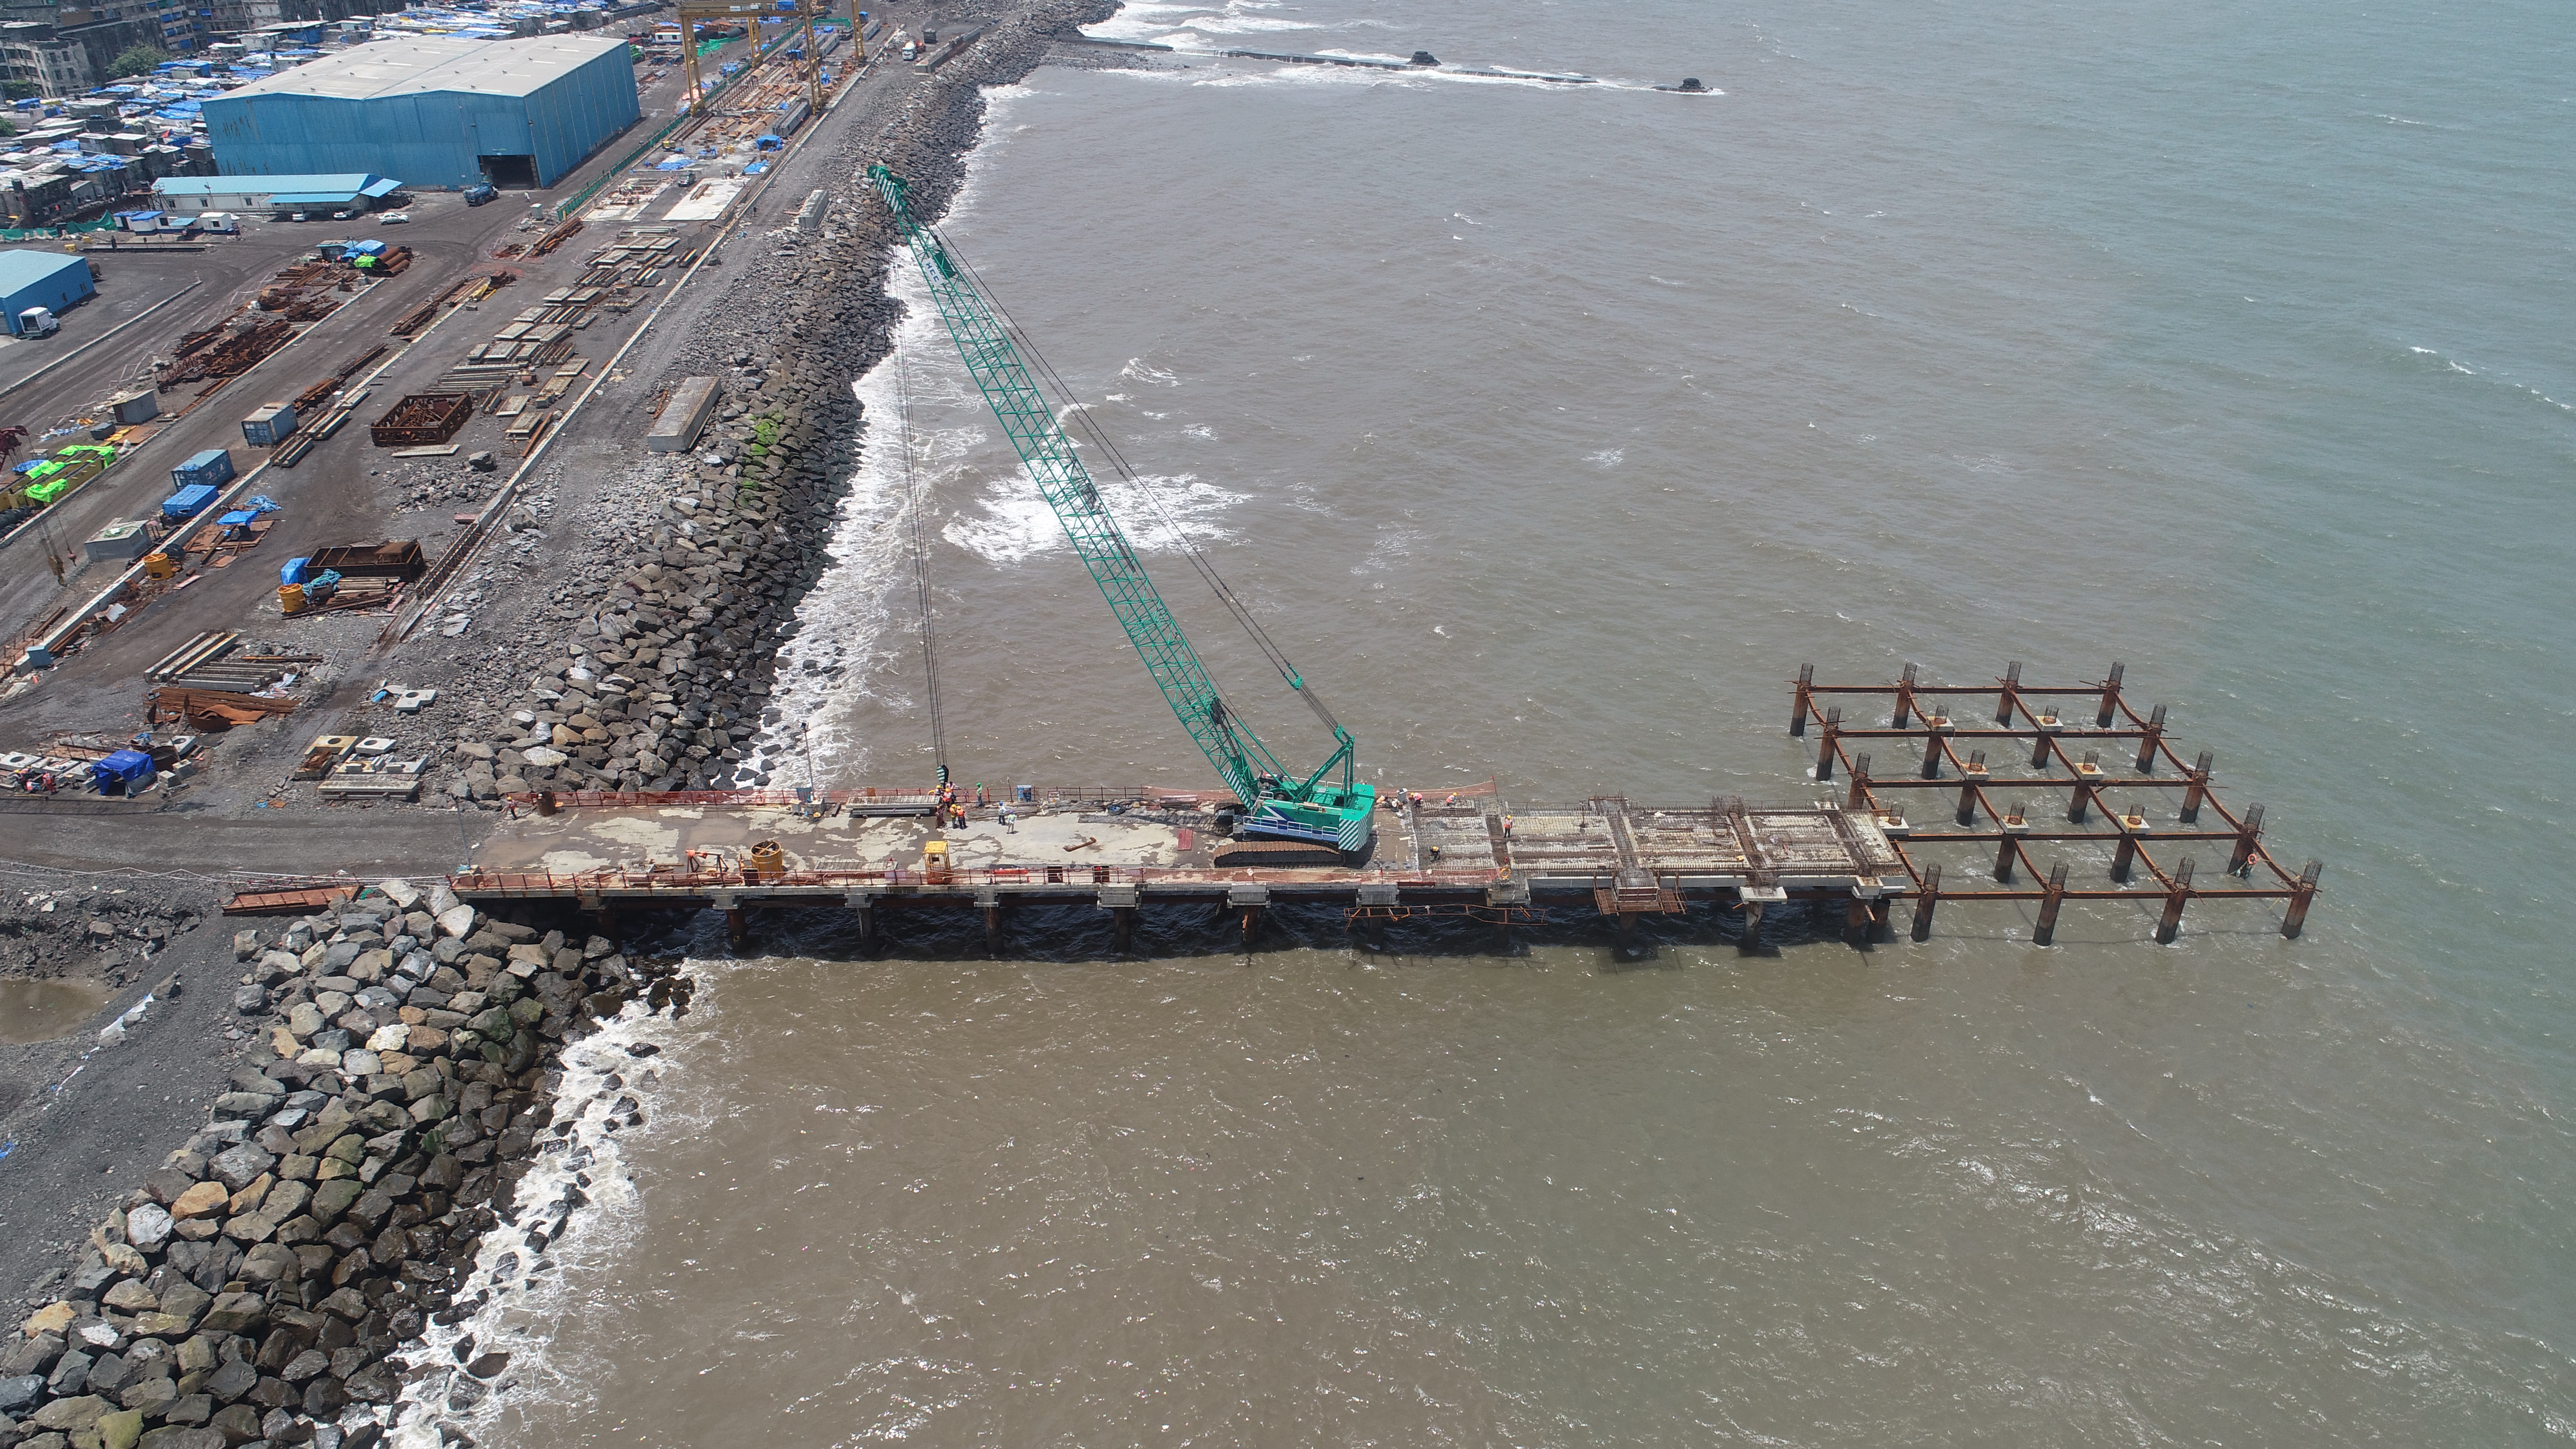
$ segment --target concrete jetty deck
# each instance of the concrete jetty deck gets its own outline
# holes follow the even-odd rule
[[[1332,903],[1386,919],[1425,910],[1466,908],[1503,924],[1534,907],[1577,904],[1621,919],[1682,911],[1687,900],[1716,900],[1752,911],[1790,899],[1882,902],[1909,885],[1900,855],[1869,814],[1835,804],[1754,806],[1730,798],[1688,806],[1641,806],[1613,796],[1572,804],[1508,808],[1487,790],[1441,795],[1382,812],[1376,844],[1362,864],[1243,868],[1219,863],[1228,842],[1210,832],[1196,797],[1111,813],[1094,802],[1047,803],[1057,792],[1040,790],[1006,822],[996,807],[972,810],[965,828],[940,828],[928,816],[883,813],[919,795],[851,791],[825,801],[590,805],[520,815],[482,843],[474,869],[453,878],[459,896],[480,903],[535,897],[563,899],[587,910],[712,908],[734,913],[764,907],[819,906],[855,909],[868,930],[880,909],[980,907],[997,938],[1002,908],[1022,901],[1089,902],[1118,913],[1122,938],[1142,904],[1197,901],[1243,910],[1247,936],[1272,902]],[[925,868],[925,845],[947,841],[948,865]]]
[[[2265,846],[2263,806],[2232,810],[2218,799],[2211,752],[2187,760],[2172,744],[2165,706],[2141,714],[2126,697],[2119,663],[2103,679],[2047,688],[2024,680],[2017,662],[1989,684],[1943,685],[1921,680],[1914,665],[1888,685],[1819,685],[1804,667],[1794,683],[1789,734],[1819,736],[1812,788],[1841,794],[1807,803],[1751,804],[1733,796],[1662,806],[1607,795],[1567,804],[1507,805],[1492,782],[1460,791],[1390,790],[1369,852],[1336,864],[1277,864],[1217,832],[1225,794],[1141,788],[1014,788],[1007,806],[980,806],[944,827],[924,789],[514,795],[511,813],[449,884],[475,904],[542,899],[601,915],[661,909],[721,909],[738,935],[750,910],[796,906],[853,910],[865,938],[886,909],[975,908],[998,949],[1005,909],[1021,902],[1089,903],[1113,913],[1120,950],[1145,904],[1208,902],[1239,913],[1247,944],[1271,904],[1341,905],[1354,923],[1447,913],[1508,927],[1569,906],[1614,919],[1624,941],[1644,916],[1680,914],[1697,902],[1739,914],[1741,947],[1758,950],[1766,910],[1838,902],[1855,945],[1886,938],[1894,901],[1912,900],[1911,938],[1927,940],[1940,902],[2035,905],[2031,944],[2050,945],[2065,902],[2108,901],[2156,908],[2155,940],[2172,942],[2193,900],[2279,902],[2283,936],[2300,936],[2324,867],[2312,859],[2294,873]],[[2226,851],[2217,883],[2197,878],[2193,849]],[[1863,742],[1909,763],[1879,775]],[[1852,717],[1830,698],[1886,715],[1884,725]],[[279,882],[289,896],[336,882]],[[247,891],[232,910],[264,910]],[[2085,701],[2063,713],[2053,698]]]

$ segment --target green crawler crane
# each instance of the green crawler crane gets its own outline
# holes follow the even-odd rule
[[[1179,721],[1245,807],[1237,828],[1244,834],[1329,847],[1349,858],[1365,853],[1373,832],[1374,787],[1355,780],[1355,745],[1238,601],[1218,583],[1220,597],[1237,613],[1286,680],[1329,727],[1338,747],[1321,766],[1304,776],[1284,765],[1231,710],[1148,575],[1008,334],[940,236],[909,213],[905,182],[880,164],[868,168],[974,381]]]

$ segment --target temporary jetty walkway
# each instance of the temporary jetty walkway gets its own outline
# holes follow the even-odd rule
[[[1381,919],[1436,912],[1470,914],[1501,924],[1536,919],[1535,908],[1572,903],[1615,916],[1629,929],[1642,914],[1679,913],[1692,898],[1761,905],[1794,899],[1883,900],[1889,875],[1903,882],[1902,856],[1869,816],[1831,804],[1755,807],[1730,799],[1686,807],[1642,807],[1619,798],[1505,810],[1489,785],[1384,811],[1372,856],[1360,866],[1228,866],[1218,858],[1231,843],[1207,830],[1209,799],[1131,794],[1113,815],[1098,792],[1037,791],[1008,823],[994,809],[971,811],[966,827],[942,829],[927,815],[884,815],[889,796],[713,804],[560,801],[555,815],[526,814],[481,846],[479,868],[451,882],[468,901],[559,898],[585,909],[840,907],[858,911],[863,933],[873,931],[879,911],[944,906],[981,908],[997,944],[1005,905],[1028,902],[1092,903],[1114,912],[1122,944],[1143,905],[1193,902],[1239,909],[1247,939],[1269,904],[1328,903]],[[925,867],[925,845],[946,841],[948,864]]]
[[[2037,902],[2033,943],[2051,944],[2064,901],[2132,901],[2157,909],[2156,940],[2170,943],[2193,899],[2280,900],[2284,936],[2300,935],[2322,866],[2287,872],[2262,844],[2262,806],[2232,812],[2218,800],[2209,753],[2187,764],[2168,741],[2165,708],[2140,716],[2124,698],[2119,664],[2103,680],[2054,690],[2023,683],[2018,664],[1987,686],[1919,684],[1913,665],[1892,685],[1822,685],[1800,670],[1789,733],[1817,738],[1816,784],[1841,798],[1764,806],[1732,797],[1657,806],[1608,795],[1574,803],[1506,806],[1492,784],[1455,792],[1389,791],[1372,853],[1356,865],[1257,866],[1230,862],[1240,848],[1211,829],[1222,794],[1142,789],[1028,788],[1000,807],[974,808],[963,828],[937,823],[934,797],[921,789],[524,796],[451,887],[469,902],[547,900],[598,914],[671,909],[721,909],[739,934],[753,911],[793,907],[848,909],[871,940],[885,912],[976,908],[998,950],[1008,907],[1028,903],[1090,904],[1113,913],[1117,948],[1126,949],[1138,910],[1166,903],[1237,911],[1247,944],[1272,904],[1340,905],[1352,924],[1451,914],[1509,929],[1567,909],[1613,918],[1624,942],[1644,916],[1683,914],[1695,903],[1739,916],[1741,949],[1759,950],[1765,913],[1787,905],[1838,905],[1855,945],[1884,938],[1895,901],[1912,900],[1911,938],[1926,940],[1939,903]],[[2197,883],[2193,843],[2224,848],[2223,884]],[[1856,722],[1830,700],[1867,704],[1885,724]],[[1873,775],[1874,754],[1911,757],[1898,775]]]

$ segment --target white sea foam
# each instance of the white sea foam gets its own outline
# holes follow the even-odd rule
[[[1356,576],[1397,569],[1414,555],[1416,545],[1424,542],[1427,536],[1424,531],[1416,528],[1392,527],[1381,530],[1364,559],[1349,571]]]
[[[1273,0],[1234,0],[1220,8],[1202,4],[1168,4],[1145,0],[1129,0],[1111,20],[1084,28],[1084,33],[1095,38],[1173,43],[1188,38],[1189,33],[1224,34],[1325,28],[1320,22],[1294,20],[1258,13],[1287,8]]]
[[[1232,65],[1179,67],[1160,66],[1116,69],[1102,73],[1147,84],[1226,88],[1273,86],[1383,85],[1412,87],[1437,82],[1576,93],[1626,92],[1657,93],[1658,87],[1648,82],[1589,76],[1587,85],[1548,80],[1534,74],[1474,74],[1446,67],[1345,66],[1304,62],[1271,62],[1243,59]],[[1138,34],[1095,32],[1103,38],[1148,40],[1172,46],[1178,55],[1206,59],[1224,58],[1220,40],[1195,29],[1164,29]],[[1343,49],[1320,49],[1303,53],[1403,63],[1408,57]],[[1706,95],[1725,95],[1722,89],[1711,87]]]
[[[1255,34],[1324,29],[1320,23],[1250,15],[1231,14],[1221,17],[1196,17],[1179,28],[1183,31],[1216,36],[1242,34]]]
[[[899,629],[894,601],[911,559],[899,386],[910,393],[915,415],[956,416],[975,396],[917,273],[900,261],[891,271],[889,291],[907,309],[895,330],[896,353],[868,372],[855,387],[866,425],[860,461],[839,509],[828,548],[833,561],[797,610],[799,632],[780,648],[771,701],[782,717],[761,739],[800,754],[809,739],[815,759],[828,763],[822,783],[864,777],[870,764],[867,739],[851,727],[851,711],[833,705],[867,693],[875,665],[896,646],[887,637]],[[914,428],[909,443],[913,470],[922,484],[926,507],[986,434],[971,427]]]
[[[780,648],[771,702],[779,717],[756,741],[779,758],[797,759],[809,743],[826,787],[865,777],[875,762],[854,701],[870,697],[892,706],[917,638],[909,582],[912,548],[899,391],[910,399],[909,451],[914,483],[938,538],[995,565],[1008,565],[1066,546],[1061,527],[999,440],[980,392],[957,354],[916,269],[899,255],[889,275],[889,292],[905,309],[895,331],[896,352],[856,383],[866,427],[860,461],[839,511],[828,548],[832,562],[797,611],[798,632]],[[1139,552],[1174,552],[1184,535],[1206,544],[1229,536],[1215,521],[1244,498],[1184,474],[1151,480],[1177,531],[1129,484],[1109,478],[1101,486]],[[990,141],[975,153],[946,224],[969,230],[983,195],[984,163],[997,149]],[[1003,128],[1019,104],[1042,93],[1022,84],[993,91],[987,133]],[[1176,389],[1175,372],[1131,357],[1118,376],[1129,383]]]
[[[1248,497],[1218,487],[1189,474],[1145,476],[1160,510],[1136,486],[1117,479],[1095,480],[1137,552],[1149,554],[1177,552],[1184,536],[1203,546],[1233,537],[1215,521]],[[1051,508],[1016,471],[993,481],[977,500],[974,511],[958,513],[942,530],[945,540],[994,564],[1009,565],[1068,546],[1061,526]]]
[[[908,393],[912,414],[908,443],[914,485],[935,518],[970,472],[969,460],[993,438],[988,416],[916,269],[906,255],[894,257],[887,290],[904,310],[894,330],[895,350],[853,385],[864,412],[861,456],[833,527],[829,564],[797,611],[798,632],[780,648],[771,701],[780,716],[756,741],[794,759],[810,746],[825,787],[865,777],[873,762],[851,702],[890,687],[888,665],[915,646],[914,604],[906,588],[911,562],[902,396]],[[972,154],[942,225],[969,228],[982,201],[991,158],[1007,152],[1019,108],[1046,93],[1024,83],[987,90],[986,139]]]
[[[719,1009],[713,984],[731,963],[690,961],[686,967],[700,982],[687,1020],[650,1015],[636,1002],[592,1036],[564,1048],[555,1117],[514,1197],[514,1211],[484,1237],[473,1266],[455,1289],[460,1301],[487,1294],[485,1304],[459,1324],[430,1324],[420,1343],[400,1356],[417,1370],[388,1412],[393,1449],[439,1449],[439,1420],[462,1421],[476,1438],[488,1441],[493,1424],[512,1404],[533,1396],[573,1395],[592,1378],[589,1364],[553,1362],[550,1351],[562,1321],[586,1310],[580,1278],[623,1256],[643,1224],[643,1203],[628,1169],[624,1146],[640,1137],[705,1130],[712,1120],[703,1110],[692,1113],[685,1055],[669,1049],[701,1036]],[[461,1373],[455,1349],[470,1336],[474,1355],[499,1349],[511,1357],[492,1394],[477,1405],[451,1411],[447,1398]],[[631,1096],[643,1111],[643,1125],[623,1124],[622,1100]],[[566,1193],[573,1188],[587,1201],[567,1208]],[[550,1239],[539,1249],[528,1236],[541,1228]],[[659,1053],[639,1058],[628,1049],[648,1045]]]
[[[2488,376],[2435,349],[2409,344],[2408,353],[2439,360],[2448,372],[2470,376],[2479,377],[2522,394],[2560,411],[2576,412],[2576,407],[2556,399],[2540,389],[2499,374]]]
[[[1224,67],[1175,72],[1137,71],[1123,74],[1178,76],[1191,85],[1215,88],[1236,88],[1278,86],[1406,86],[1418,83],[1419,72],[1397,72],[1368,67],[1353,67],[1281,62],[1264,71]]]

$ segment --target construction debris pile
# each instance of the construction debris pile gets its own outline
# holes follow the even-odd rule
[[[154,366],[156,390],[167,393],[191,382],[212,379],[218,384],[248,371],[285,346],[294,334],[290,318],[274,315],[237,315],[217,325],[183,335],[168,358]]]
[[[10,895],[0,919],[0,979],[43,980],[93,976],[119,988],[143,978],[152,961],[174,939],[206,919],[193,904],[146,890],[104,890],[88,884]]]
[[[192,382],[211,379],[219,384],[251,369],[281,348],[296,335],[293,324],[314,322],[338,309],[348,294],[370,275],[344,260],[317,255],[283,267],[248,303],[218,324],[183,335],[168,357],[154,363],[155,388],[164,394]],[[392,248],[388,254],[398,253],[407,266],[408,248]],[[388,273],[401,270],[390,263],[384,270]]]

